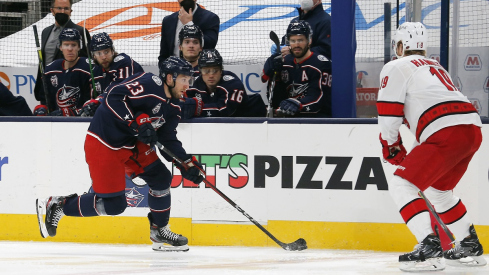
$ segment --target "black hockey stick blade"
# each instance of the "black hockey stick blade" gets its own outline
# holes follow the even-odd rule
[[[284,243],[280,241],[259,223],[252,217],[248,214],[240,207],[233,201],[218,189],[214,184],[210,182],[204,177],[203,182],[212,189],[225,200],[246,217],[276,243],[284,249],[290,251],[298,251],[302,250],[307,249],[307,245],[305,240],[301,238],[292,243]],[[160,142],[156,142],[156,146],[172,158],[186,169],[190,167],[174,154],[170,150],[163,146]]]
[[[270,35],[270,38],[274,43],[276,46],[276,52],[279,53],[281,52],[280,47],[280,43],[279,39],[277,35],[274,31],[271,31],[269,37]]]

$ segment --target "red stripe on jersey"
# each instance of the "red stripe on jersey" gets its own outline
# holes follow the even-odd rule
[[[459,200],[457,204],[455,206],[448,210],[442,213],[438,213],[443,222],[448,225],[452,224],[461,219],[467,212],[465,205]]]
[[[444,102],[433,106],[428,109],[421,115],[417,125],[416,134],[416,138],[418,142],[422,133],[427,126],[434,121],[439,118],[450,115],[463,114],[473,113],[477,113],[477,111],[471,103],[459,101],[453,101],[449,102]]]
[[[422,198],[417,198],[403,206],[399,211],[406,224],[414,217],[420,213],[428,211],[427,205],[426,204]]]
[[[403,108],[404,110],[404,104],[399,102],[390,102],[378,101],[376,105],[377,105],[377,108],[379,116],[390,116],[403,117],[404,115]]]

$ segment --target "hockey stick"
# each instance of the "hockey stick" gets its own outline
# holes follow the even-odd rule
[[[211,183],[204,177],[203,182],[209,186],[219,195],[236,209],[240,212],[246,217],[269,237],[285,250],[292,251],[299,251],[307,249],[307,244],[305,240],[301,238],[291,243],[284,243],[280,241],[275,237],[266,229],[255,220],[234,202],[218,189],[215,185]],[[157,142],[156,145],[160,149],[167,154],[186,169],[190,167],[175,155],[168,149],[164,147],[161,143]]]
[[[272,104],[273,90],[275,85],[276,75],[277,77],[277,72],[274,72],[273,78],[272,79],[270,83],[269,98],[269,105],[267,111],[267,117],[273,118],[273,108]],[[280,55],[280,44],[279,39],[277,35],[274,31],[271,31],[269,35],[270,38],[274,43],[276,47],[276,53],[279,53]]]
[[[50,101],[48,93],[47,86],[44,74],[44,69],[42,53],[40,45],[39,40],[37,29],[37,25],[33,25],[33,29],[35,41],[37,49],[39,61],[39,66],[41,74],[41,79],[43,87],[44,93],[44,97],[48,108],[47,112],[49,113],[51,109],[52,105]]]
[[[85,27],[86,25],[86,20],[84,20],[84,26],[83,35],[86,49],[88,57],[89,68],[92,82],[92,87],[93,93],[91,94],[91,98],[94,99],[97,97],[97,93],[95,84],[93,71],[92,66],[91,53],[89,47],[88,49],[88,44],[86,36],[86,31],[87,31]]]
[[[452,243],[456,241],[455,240],[452,234],[436,212],[429,200],[426,197],[422,191],[420,190],[418,193],[420,196],[425,202],[426,203],[428,208],[431,213],[435,218],[442,228],[443,230],[450,239]]]

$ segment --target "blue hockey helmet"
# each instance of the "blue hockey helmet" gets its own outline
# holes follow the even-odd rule
[[[202,48],[204,46],[203,33],[199,27],[195,25],[184,25],[182,29],[180,30],[179,35],[179,44],[182,45],[184,39],[189,38],[193,38],[199,40]]]
[[[164,81],[166,81],[166,76],[170,74],[173,78],[174,82],[179,74],[181,74],[189,76],[193,76],[194,73],[193,68],[191,64],[185,60],[181,58],[173,56],[171,56],[159,64],[159,72]]]
[[[311,27],[309,23],[303,20],[299,20],[297,21],[291,22],[288,27],[286,33],[286,44],[289,45],[289,39],[291,35],[304,35],[309,41],[310,42],[312,38],[312,32],[313,34]]]
[[[220,54],[216,49],[206,49],[201,52],[201,53],[200,57],[198,61],[198,67],[200,68],[214,66],[218,66],[223,67],[223,59]]]
[[[73,28],[66,28],[62,30],[59,36],[59,42],[61,46],[63,40],[64,41],[77,41],[81,50],[83,47],[82,39],[80,33],[77,29]]]
[[[93,36],[90,43],[90,50],[93,52],[109,48],[114,49],[113,46],[113,42],[109,35],[107,33],[103,32],[93,35]]]

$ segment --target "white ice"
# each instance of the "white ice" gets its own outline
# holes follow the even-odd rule
[[[101,275],[106,274],[196,274],[200,275],[241,274],[348,274],[401,274],[397,261],[399,253],[344,250],[328,250],[310,249],[298,252],[286,251],[278,247],[239,247],[191,246],[189,252],[157,252],[152,250],[150,245],[111,245],[39,242],[16,242],[2,241],[0,245],[0,274],[24,274],[28,275],[47,274],[54,275],[93,274]],[[444,271],[426,273],[428,274],[489,274],[489,267],[453,267],[447,266]],[[485,257],[489,262],[489,256]]]

